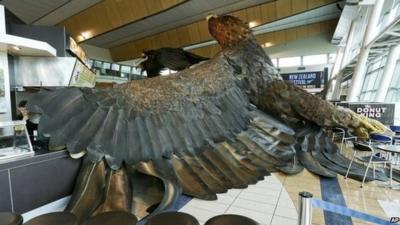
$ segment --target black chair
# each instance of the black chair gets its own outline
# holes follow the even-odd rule
[[[206,225],[259,225],[259,223],[247,217],[239,215],[231,214],[224,214],[226,215],[222,215],[216,216],[208,220],[205,224]]]
[[[111,212],[106,212],[92,217],[83,223],[82,225],[136,225],[138,221],[138,220],[135,215],[132,214],[128,212],[118,211],[109,211]]]
[[[188,214],[180,212],[164,212],[166,213],[161,213],[153,216],[149,218],[146,224],[147,225],[199,225],[199,223],[196,218]]]
[[[0,212],[0,225],[22,225],[23,221],[23,219],[21,215],[9,212]]]
[[[73,214],[68,212],[52,212],[54,213],[49,213],[41,215],[30,220],[23,225],[78,225],[77,217]]]
[[[375,178],[375,164],[382,164],[386,165],[387,162],[391,166],[392,166],[391,162],[392,161],[385,158],[379,157],[378,157],[374,148],[373,146],[358,142],[353,142],[354,148],[354,152],[351,160],[348,167],[345,177],[345,179],[347,178],[353,162],[356,159],[361,162],[363,163],[367,163],[366,170],[365,170],[362,182],[361,187],[362,188],[365,182],[366,176],[368,172],[368,170],[371,164],[372,164],[373,168],[373,175]],[[356,156],[357,152],[362,153],[362,152],[367,153],[362,156]]]

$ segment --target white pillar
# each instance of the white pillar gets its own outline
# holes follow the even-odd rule
[[[344,50],[343,56],[341,59],[340,66],[340,70],[344,67],[348,60],[353,41],[356,25],[356,21],[352,21],[347,38],[346,42],[346,46]],[[343,73],[341,72],[339,72],[336,76],[336,81],[332,96],[333,101],[334,100],[338,100],[340,99],[341,89],[342,77]]]
[[[376,30],[384,2],[384,0],[376,0],[371,13],[369,19],[365,32],[363,41],[358,58],[357,64],[353,75],[351,84],[350,85],[349,92],[347,97],[347,101],[353,102],[355,101],[359,101],[359,96],[361,92],[362,87],[365,76],[366,68],[367,61],[370,49],[368,45],[373,37],[374,30]]]
[[[5,13],[5,7],[2,5],[0,5],[0,35],[2,35],[6,34],[6,28]]]
[[[340,47],[337,51],[336,53],[336,57],[335,62],[332,68],[329,79],[330,80],[326,81],[326,85],[330,85],[326,88],[328,88],[327,99],[330,100],[335,100],[333,97],[334,89],[336,82],[337,75],[340,69],[340,66],[344,52],[344,47]]]
[[[380,102],[384,102],[387,93],[391,82],[393,77],[394,71],[396,67],[396,63],[399,56],[400,50],[400,45],[395,45],[397,46],[392,46],[390,49],[384,69],[380,84],[379,85],[375,99],[375,101]]]

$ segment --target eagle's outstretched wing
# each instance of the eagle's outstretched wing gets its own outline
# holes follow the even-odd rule
[[[133,164],[143,161],[170,159],[175,155],[180,157],[186,154],[195,154],[206,146],[213,146],[216,141],[229,140],[234,140],[236,134],[247,128],[250,118],[251,105],[245,94],[237,87],[235,83],[222,68],[210,64],[203,67],[209,71],[210,75],[202,76],[194,74],[197,70],[187,70],[184,75],[179,75],[169,78],[157,78],[150,80],[143,80],[111,89],[68,88],[49,91],[43,91],[34,98],[30,104],[36,107],[32,111],[39,111],[42,115],[39,127],[39,133],[50,137],[50,145],[66,145],[69,152],[76,155],[85,150],[88,156],[93,162],[97,162],[104,158],[111,169],[119,169],[122,163]],[[220,77],[212,78],[212,73],[221,72]]]

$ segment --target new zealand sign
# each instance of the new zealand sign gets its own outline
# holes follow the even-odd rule
[[[324,80],[323,75],[323,71],[316,71],[314,72],[293,73],[291,73],[281,74],[281,75],[283,79],[292,83],[295,85],[305,89],[309,89],[322,88],[322,87]]]

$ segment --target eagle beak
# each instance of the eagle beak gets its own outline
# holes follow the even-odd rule
[[[206,19],[208,21],[212,18],[218,18],[218,16],[214,14],[211,14],[207,16]]]

